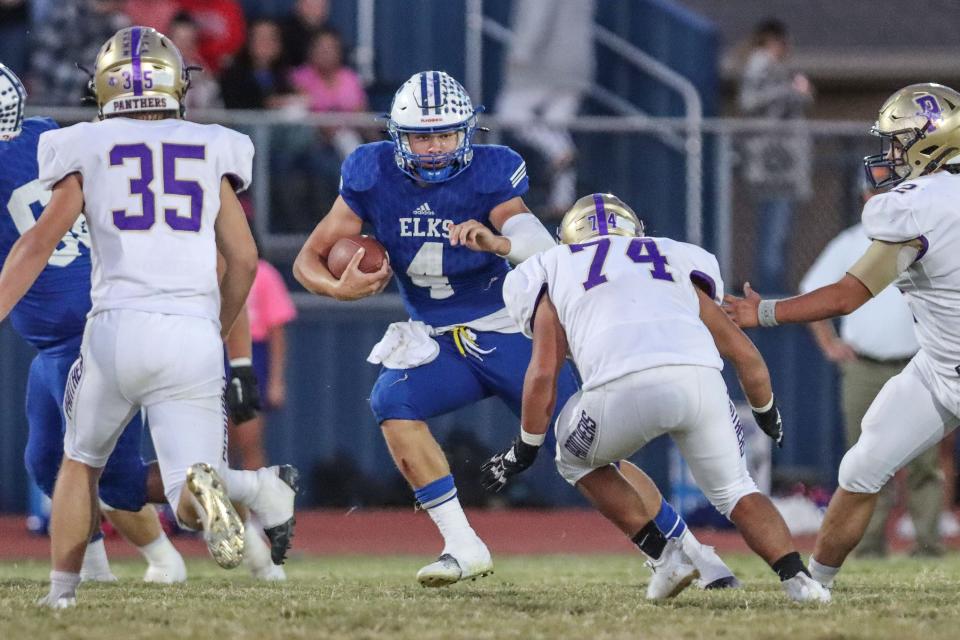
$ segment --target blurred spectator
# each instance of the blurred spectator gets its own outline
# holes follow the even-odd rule
[[[841,372],[841,398],[847,448],[852,447],[861,436],[861,423],[870,405],[886,382],[902,370],[919,348],[913,329],[913,317],[902,295],[894,287],[888,287],[854,313],[840,319],[842,333],[838,336],[830,319],[809,324],[818,345],[829,360],[838,364]],[[934,446],[913,460],[906,468],[909,491],[907,506],[916,530],[915,555],[941,555],[943,550],[938,529],[944,498],[944,479],[940,469],[939,446]],[[857,257],[863,254],[871,243],[860,223],[845,230],[829,243],[802,280],[800,290],[805,293],[834,282],[843,276]],[[887,552],[886,524],[894,504],[894,482],[889,482],[881,492],[872,518],[856,552],[859,556],[883,557]],[[864,203],[877,192],[864,179],[862,193]]]
[[[28,35],[29,25],[29,15],[26,0],[0,0],[0,60],[10,68],[19,76],[26,77],[26,73],[28,61],[29,39]]]
[[[281,409],[286,402],[286,341],[285,326],[296,317],[296,310],[281,275],[271,264],[260,259],[256,276],[247,300],[252,346],[252,360],[265,411]],[[246,469],[256,469],[267,465],[263,443],[263,434],[265,414],[261,413],[255,418],[237,426],[232,432],[230,442],[234,460]]]
[[[288,80],[280,29],[275,20],[259,19],[252,22],[249,28],[249,38],[230,67],[225,70],[220,79],[221,91],[225,107],[233,109],[273,109],[283,107],[289,103],[292,96],[297,102],[302,102],[299,96],[295,96]]]
[[[542,155],[549,163],[550,183],[546,217],[559,217],[572,205],[576,197],[575,149],[571,135],[565,126],[577,113],[584,93],[591,85],[594,74],[593,16],[595,3],[591,0],[527,0],[513,4],[512,26],[513,34],[507,58],[504,88],[498,99],[498,116],[513,121],[522,121],[524,125],[510,131],[516,138]]]
[[[200,36],[199,26],[187,12],[180,12],[174,16],[170,22],[166,34],[179,49],[187,65],[201,67],[196,70],[191,70],[190,83],[190,88],[186,96],[185,104],[187,109],[199,109],[214,108],[223,106],[220,97],[219,86],[214,76],[202,68],[199,48]]]
[[[758,24],[753,31],[753,48],[746,62],[739,94],[739,106],[745,116],[782,120],[786,126],[748,138],[745,144],[745,177],[750,186],[756,205],[759,247],[752,282],[757,290],[772,293],[786,291],[786,242],[797,203],[810,195],[810,140],[805,128],[792,126],[803,120],[806,109],[813,103],[814,90],[807,77],[794,71],[789,64],[789,44],[786,26],[778,20],[768,20]]]
[[[307,62],[290,73],[291,84],[308,100],[308,108],[314,112],[361,112],[367,110],[367,97],[357,73],[344,64],[343,44],[338,32],[331,28],[324,28],[315,34],[308,50]],[[325,129],[324,136],[337,150],[340,157],[345,159],[363,140],[355,130],[345,127]]]
[[[171,23],[174,18],[181,10],[179,0],[125,0],[123,10],[132,24],[151,27],[168,36]],[[199,59],[192,62],[199,63]]]
[[[282,24],[283,38],[288,63],[292,66],[298,66],[307,62],[308,51],[314,36],[320,31],[328,26],[329,10],[329,0],[296,0],[293,11]]]
[[[210,74],[217,74],[243,46],[246,36],[246,25],[242,9],[236,0],[179,0],[182,9],[191,15],[200,28],[200,43],[199,47],[204,67]]]
[[[32,59],[32,77],[31,92],[34,104],[77,106],[86,93],[88,77],[76,67],[77,62],[92,71],[100,46],[117,31],[131,24],[122,12],[123,0],[60,0],[49,8],[46,18],[36,25],[34,47]]]

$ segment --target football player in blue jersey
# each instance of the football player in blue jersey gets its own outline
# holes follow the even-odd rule
[[[473,144],[478,114],[462,85],[444,71],[415,73],[395,94],[387,124],[391,140],[361,145],[343,163],[339,196],[308,239],[294,263],[294,275],[308,291],[340,300],[355,300],[381,292],[395,274],[410,321],[391,325],[368,359],[384,366],[369,399],[394,461],[445,540],[440,558],[418,571],[417,580],[425,586],[442,586],[493,572],[489,550],[469,524],[460,505],[448,463],[425,420],[497,395],[519,416],[524,376],[531,356],[531,342],[521,335],[504,308],[502,285],[510,266],[556,244],[551,235],[528,209],[522,198],[528,187],[525,163],[517,153],[504,146]],[[358,250],[338,280],[330,273],[325,260],[338,239],[360,233],[366,223],[390,256],[377,273],[359,271],[363,250]],[[577,390],[577,380],[569,364],[561,373],[557,389],[558,406]],[[524,469],[534,462],[530,455],[543,441],[515,442],[512,460]],[[662,520],[666,529],[680,532],[682,521],[665,502]],[[640,472],[640,482],[650,480]]]

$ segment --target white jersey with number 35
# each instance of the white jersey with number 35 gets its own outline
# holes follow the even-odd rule
[[[205,125],[174,119],[150,121],[117,117],[94,123],[82,123],[42,134],[38,144],[39,181],[48,189],[73,172],[82,176],[85,212],[92,242],[92,315],[111,308],[204,317],[218,322],[220,302],[216,269],[215,221],[220,209],[220,179],[229,177],[238,191],[246,188],[251,181],[253,148],[249,137],[218,125]]]
[[[719,302],[723,290],[716,258],[701,248],[666,238],[605,236],[577,245],[560,245],[526,260],[507,276],[503,292],[507,309],[526,335],[531,336],[534,310],[542,292],[548,293],[566,333],[572,357],[582,376],[584,389],[589,390],[634,372],[667,365],[699,365],[722,370],[722,362],[711,335],[699,318],[699,302],[694,282]]]

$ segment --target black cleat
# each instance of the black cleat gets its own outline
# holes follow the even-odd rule
[[[276,565],[282,565],[291,546],[296,520],[295,515],[284,523],[268,528],[264,528],[264,532],[270,542],[272,562]],[[292,465],[279,465],[277,473],[278,477],[293,490],[295,496],[299,491],[299,471]]]

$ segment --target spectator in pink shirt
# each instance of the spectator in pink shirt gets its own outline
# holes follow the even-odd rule
[[[281,275],[270,263],[260,259],[257,273],[247,300],[247,305],[252,343],[252,360],[259,387],[265,401],[264,408],[270,410],[281,408],[286,400],[285,370],[286,364],[286,345],[285,326],[296,317],[296,310]],[[245,469],[255,469],[267,464],[262,438],[264,423],[263,413],[238,426],[232,431],[230,441],[232,457]]]
[[[335,29],[327,27],[320,30],[311,39],[306,63],[294,69],[290,75],[290,81],[294,88],[308,100],[308,108],[314,112],[365,112],[368,106],[367,97],[357,73],[344,64],[344,49],[341,37]],[[326,141],[336,149],[342,160],[364,141],[356,130],[346,127],[328,128],[321,132]]]
[[[331,28],[324,28],[317,32],[311,40],[306,63],[294,69],[291,73],[291,84],[310,99],[309,106],[310,110],[316,112],[358,112],[367,110],[367,97],[357,73],[344,64],[344,56],[342,39],[338,32]]]

